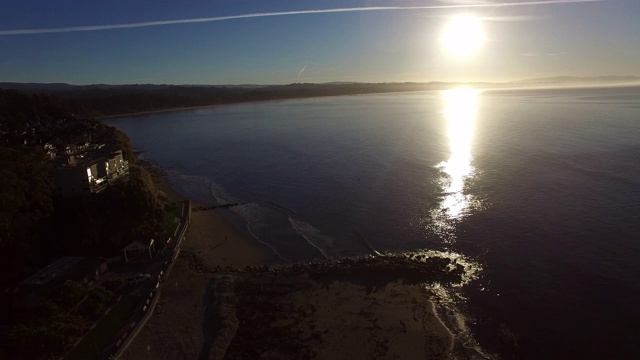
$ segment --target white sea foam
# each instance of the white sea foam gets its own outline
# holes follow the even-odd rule
[[[263,240],[254,232],[253,227],[254,222],[260,218],[251,217],[251,211],[244,211],[247,209],[257,205],[253,203],[249,203],[236,206],[231,208],[233,212],[241,216],[246,222],[246,228],[248,233],[258,242],[264,245],[270,249],[277,256],[281,259],[288,262],[292,262],[291,260],[285,257],[273,246],[269,243]]]
[[[213,197],[210,188],[212,180],[204,176],[187,175],[174,170],[166,170],[168,180],[174,190],[184,196],[197,201],[210,204],[214,203],[217,199]]]
[[[324,235],[317,229],[310,224],[303,221],[288,217],[289,222],[294,230],[308,242],[312,246],[316,249],[327,259],[335,258],[330,253],[333,248],[334,239],[330,236]]]
[[[456,345],[465,354],[458,354],[453,357],[460,356],[465,359],[498,359],[498,355],[490,354],[484,350],[473,336],[473,332],[469,327],[469,319],[464,310],[460,308],[460,304],[465,304],[467,299],[461,294],[461,288],[470,282],[479,278],[483,270],[481,265],[475,261],[461,254],[449,251],[423,250],[424,251],[410,252],[404,255],[414,260],[424,261],[431,257],[445,258],[451,260],[448,269],[453,272],[457,267],[462,267],[461,281],[458,283],[453,283],[449,286],[445,286],[439,283],[429,283],[424,285],[427,290],[433,295],[432,300],[436,306],[437,315],[445,325],[455,336]]]
[[[223,186],[204,176],[186,175],[174,170],[167,171],[169,181],[174,189],[184,196],[208,204],[220,204],[241,203],[235,198],[226,191]],[[291,260],[285,257],[271,244],[260,238],[255,232],[255,226],[262,222],[263,216],[261,215],[259,205],[254,203],[242,204],[230,208],[230,210],[241,217],[245,222],[247,232],[258,242],[269,248],[274,254],[283,260],[290,262]]]

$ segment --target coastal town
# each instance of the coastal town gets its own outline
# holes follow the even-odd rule
[[[151,237],[139,232],[127,242],[120,241],[119,249],[103,250],[89,251],[76,244],[80,239],[70,239],[67,248],[54,248],[49,253],[31,252],[42,259],[4,272],[2,281],[4,288],[2,299],[3,307],[12,309],[2,321],[6,349],[23,358],[39,358],[43,356],[69,359],[108,358],[141,326],[142,321],[155,304],[160,283],[169,272],[188,226],[190,211],[190,201],[163,199],[167,219]],[[9,174],[38,168],[37,176],[42,178],[45,201],[39,199],[37,204],[50,203],[49,216],[54,217],[57,209],[96,207],[101,201],[112,202],[120,188],[130,187],[130,162],[134,162],[124,137],[115,129],[67,110],[55,99],[44,97],[28,98],[16,93],[4,92],[0,138],[4,150],[3,157],[3,186],[21,186],[20,179],[6,178]],[[34,206],[17,202],[12,205],[5,203],[13,213],[5,213],[6,220],[14,222],[29,214],[24,211]],[[22,235],[5,223],[7,234],[3,238],[2,245],[6,255],[17,251],[10,237]],[[70,213],[62,213],[63,221],[47,230],[84,226]],[[37,189],[38,179],[34,178],[22,188],[27,197]],[[60,235],[54,231],[39,235],[57,243]],[[45,263],[44,267],[37,269],[37,263]],[[15,158],[27,160],[21,163],[15,162]],[[37,239],[39,234],[28,234]],[[116,227],[123,224],[111,223]]]

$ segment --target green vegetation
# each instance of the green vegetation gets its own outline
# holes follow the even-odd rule
[[[0,91],[0,280],[20,276],[21,269],[26,265],[37,267],[44,265],[56,256],[69,255],[90,255],[111,256],[128,243],[136,239],[146,239],[156,236],[163,231],[164,209],[163,199],[145,169],[136,165],[131,142],[125,134],[113,127],[105,125],[90,118],[85,107],[53,96],[39,94],[28,96],[12,91]],[[56,164],[47,157],[45,144],[52,144],[63,150],[66,144],[87,143],[111,145],[121,149],[125,160],[129,161],[129,181],[121,183],[95,195],[75,198],[55,197],[53,175]]]
[[[43,233],[43,223],[53,212],[51,167],[39,153],[33,149],[21,147],[15,148],[0,145],[0,272],[5,275],[9,269],[15,268],[33,259],[41,237]]]
[[[91,119],[83,107],[53,96],[37,95],[26,96],[16,92],[0,90],[0,282],[7,287],[13,286],[28,273],[23,273],[25,268],[39,269],[58,256],[112,256],[133,240],[162,239],[168,224],[180,213],[179,204],[166,203],[166,197],[157,189],[147,169],[136,164],[130,139],[119,130]],[[56,289],[43,291],[45,297],[26,312],[15,312],[11,329],[1,335],[3,353],[22,359],[39,359],[62,355],[84,334],[92,319],[98,318],[117,290],[123,286],[122,280],[115,279],[100,286],[89,288],[74,282],[68,282]],[[52,157],[76,146],[88,144],[97,146],[102,144],[121,149],[125,160],[129,162],[128,180],[114,183],[99,193],[76,197],[61,197],[54,192],[54,176],[56,168],[60,166]],[[138,297],[125,297],[107,316],[102,319],[73,352],[72,358],[82,359],[91,358],[111,344],[118,332],[127,322],[138,305]]]
[[[56,252],[69,254],[96,255],[114,254],[134,239],[139,238],[157,238],[162,231],[162,223],[164,216],[164,204],[149,175],[144,168],[136,165],[130,165],[129,176],[129,181],[111,187],[100,193],[89,197],[71,198],[58,198],[55,202],[55,208],[51,224],[53,231],[59,238],[57,245]]]
[[[113,278],[115,279],[110,279],[103,282],[102,286],[107,290],[113,292],[114,292],[118,290],[124,285],[124,281],[120,278]]]
[[[182,214],[182,201],[177,202],[169,202],[165,205],[164,210],[164,214],[163,229],[164,233],[170,236],[174,233],[178,224],[175,219],[180,219]]]

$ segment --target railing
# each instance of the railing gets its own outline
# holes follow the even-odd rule
[[[158,281],[148,300],[142,309],[142,317],[137,321],[133,321],[130,325],[129,330],[125,331],[116,341],[114,345],[115,351],[110,359],[118,359],[128,347],[133,342],[135,338],[145,325],[150,316],[154,310],[160,296],[160,282]],[[174,262],[180,252],[180,245],[186,233],[190,222],[191,210],[191,201],[186,199],[183,203],[183,209],[180,223],[176,230],[176,245],[174,249],[174,253],[172,259],[162,271],[164,279],[166,280],[173,267]]]
[[[103,181],[99,183],[95,182],[90,183],[90,191],[93,193],[98,193],[102,191],[108,187],[108,181]]]

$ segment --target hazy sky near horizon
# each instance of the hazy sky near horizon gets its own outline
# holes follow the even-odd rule
[[[191,84],[282,84],[300,82],[356,81],[363,82],[448,81],[505,81],[552,76],[640,75],[640,0],[544,0],[540,1],[510,0],[395,0],[123,0],[96,1],[48,0],[0,0],[0,82],[63,82],[75,84],[107,83],[112,84],[142,83]],[[458,15],[469,15],[481,19],[485,41],[473,54],[463,57],[448,53],[440,40],[447,24]],[[482,6],[460,7],[469,3]]]

